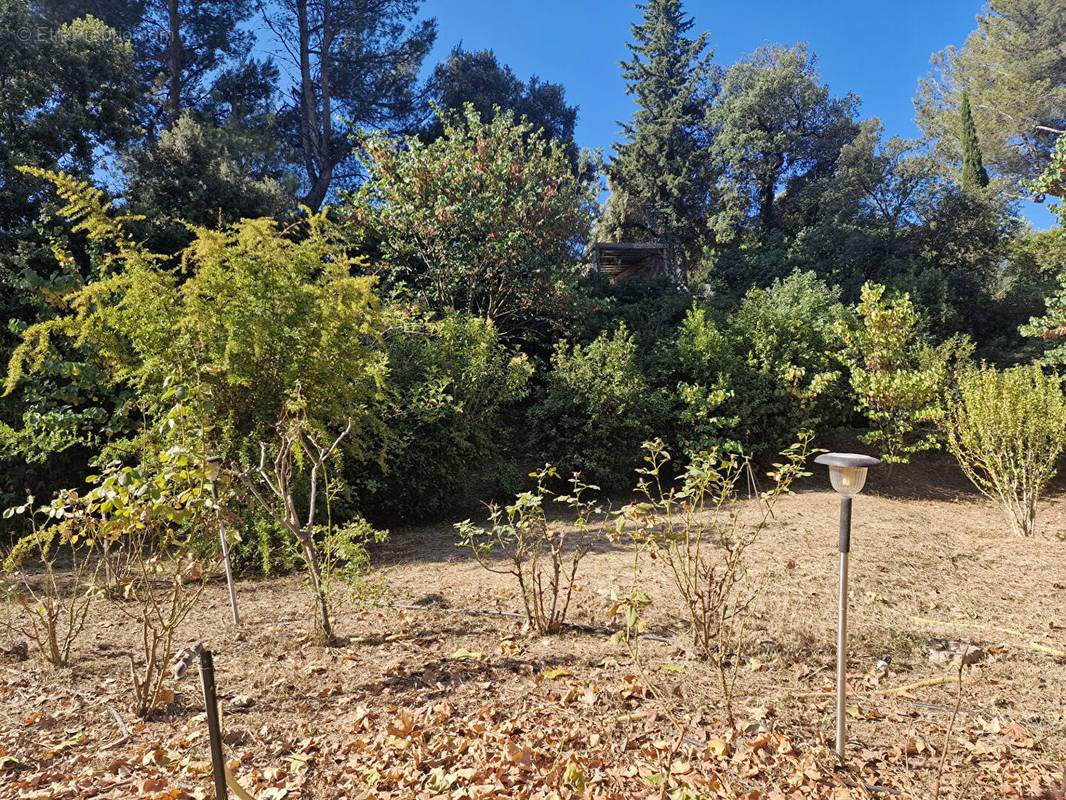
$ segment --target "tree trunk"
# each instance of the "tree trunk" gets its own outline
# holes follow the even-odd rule
[[[297,15],[300,76],[301,76],[300,95],[300,139],[305,171],[309,182],[313,188],[317,181],[318,177],[315,159],[315,145],[314,140],[317,131],[316,102],[311,71],[310,36],[307,0],[296,0]]]
[[[173,126],[181,114],[181,63],[182,59],[181,20],[179,6],[179,0],[168,0],[167,7],[169,26],[168,55],[168,90],[167,103],[170,125]]]
[[[334,636],[328,606],[328,602],[322,580],[321,568],[317,551],[312,540],[308,537],[301,537],[301,544],[311,579],[317,607],[317,616],[320,629],[326,644],[331,644],[334,640]]]
[[[308,207],[313,211],[317,211],[324,202],[330,186],[332,177],[332,167],[326,170],[313,181],[311,188],[301,200],[302,204]]]
[[[300,138],[306,176],[310,188],[301,202],[316,211],[324,201],[332,180],[333,164],[331,149],[331,100],[329,62],[329,50],[335,32],[331,28],[328,0],[324,4],[319,50],[319,86],[316,94],[311,64],[312,51],[310,24],[308,16],[308,0],[297,0],[297,21],[299,34],[299,53],[301,84],[300,89],[301,120],[300,127]],[[319,103],[321,103],[321,122],[319,118]]]
[[[763,185],[761,193],[760,223],[763,230],[767,230],[771,227],[773,219],[775,191],[774,190],[774,183],[771,181]]]

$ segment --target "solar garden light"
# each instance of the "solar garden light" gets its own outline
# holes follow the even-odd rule
[[[850,546],[852,497],[860,492],[865,485],[868,468],[882,463],[877,459],[867,455],[842,453],[826,453],[815,457],[815,463],[828,465],[832,488],[841,495],[839,539],[840,571],[838,610],[836,721],[836,753],[842,761],[845,753],[846,724],[845,719],[848,565]]]
[[[228,588],[230,602],[234,624],[239,626],[240,622],[235,593],[232,571],[224,522],[217,504],[218,497],[216,483],[221,470],[222,458],[217,456],[206,459],[206,476],[210,484],[212,497],[216,502],[216,510],[218,514],[219,530]]]

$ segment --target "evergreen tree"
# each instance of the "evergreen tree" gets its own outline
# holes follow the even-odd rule
[[[577,107],[566,104],[565,91],[563,85],[543,81],[535,76],[524,82],[518,78],[510,67],[500,63],[492,50],[468,51],[457,45],[451,52],[448,58],[437,65],[427,84],[428,97],[441,112],[462,112],[466,103],[471,103],[478,112],[483,122],[490,122],[496,114],[495,106],[504,111],[513,111],[517,118],[524,117],[539,131],[563,144],[572,160],[578,155],[573,133],[577,117]],[[436,112],[419,133],[424,141],[432,141],[444,135],[444,124]]]
[[[1066,5],[1063,0],[994,0],[977,17],[977,29],[970,33],[961,47],[948,47],[933,56],[934,70],[920,82],[915,102],[918,125],[936,141],[946,161],[960,161],[958,123],[963,90],[968,94],[976,127],[981,134],[983,160],[996,174],[1022,181],[1034,179],[1047,167],[1058,133],[1066,129]]]
[[[711,188],[714,184],[708,146],[712,138],[706,114],[716,92],[717,74],[710,63],[713,54],[707,50],[707,33],[689,37],[694,21],[683,13],[680,0],[650,0],[637,6],[643,11],[643,22],[632,26],[631,59],[622,63],[627,90],[639,107],[630,123],[621,123],[625,141],[616,146],[616,155],[608,170],[613,190],[625,199],[624,203],[612,201],[614,207],[634,210],[617,227],[628,240],[661,241],[668,245],[673,268],[681,275],[694,263],[707,240],[708,229],[706,223]]]
[[[213,90],[216,84],[234,71],[240,72],[248,58],[256,38],[243,24],[256,8],[251,0],[142,0],[142,16],[133,38],[136,60],[145,91],[143,100],[142,121],[150,140],[155,140],[162,131],[176,124],[185,112],[210,112]]]
[[[292,79],[288,100],[279,115],[279,123],[297,152],[305,184],[300,202],[314,209],[320,208],[336,183],[349,183],[360,177],[351,140],[363,128],[405,133],[414,130],[418,108],[416,88],[421,65],[436,37],[436,20],[418,18],[423,0],[283,0],[270,4],[259,4],[267,26],[285,45],[281,56]]]
[[[986,187],[989,182],[989,176],[982,162],[982,155],[972,114],[968,93],[963,92],[960,108],[960,115],[959,132],[963,157],[962,178],[962,185],[965,190],[970,190],[976,187]]]
[[[790,46],[766,45],[731,66],[723,78],[721,91],[711,112],[716,132],[714,152],[724,169],[723,197],[713,222],[718,239],[730,239],[745,229],[763,233],[780,226],[781,203],[797,196],[812,182],[832,174],[841,149],[860,132],[854,118],[860,100],[852,94],[834,98],[818,72],[816,57],[806,44]]]

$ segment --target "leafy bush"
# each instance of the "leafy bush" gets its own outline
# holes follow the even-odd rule
[[[735,451],[744,450],[744,434],[752,429],[745,425],[756,415],[751,407],[741,408],[741,403],[750,399],[742,388],[742,400],[737,403],[737,391],[745,383],[759,380],[759,376],[737,355],[735,343],[707,309],[693,305],[679,327],[676,345],[677,370],[682,379],[676,384],[679,401],[677,439],[682,450],[688,455],[721,447]],[[751,394],[751,399],[760,404],[767,395],[770,387],[767,380]]]
[[[1055,473],[1055,463],[1066,445],[1066,397],[1063,393],[1062,377],[1045,374],[1038,366],[1025,366],[999,371],[992,367],[984,366],[959,375],[957,391],[948,401],[946,415],[941,421],[949,449],[957,459],[965,474],[983,494],[1000,504],[1015,535],[1028,536],[1034,532],[1037,502],[1042,491]]]
[[[660,343],[669,340],[691,304],[691,295],[679,288],[667,275],[648,278],[638,275],[613,283],[601,273],[592,273],[581,284],[586,306],[582,333],[583,341],[590,341],[603,332],[615,330],[620,321],[632,333],[640,348],[649,351]]]
[[[363,145],[363,163],[370,179],[348,197],[344,213],[348,226],[367,243],[378,248],[388,281],[404,283],[437,310],[458,309],[495,321],[504,338],[534,338],[557,329],[567,318],[559,316],[578,274],[579,259],[592,219],[596,186],[575,176],[563,145],[536,132],[532,123],[516,120],[512,112],[502,112],[486,123],[469,103],[462,114],[443,114],[443,135],[428,144],[410,136],[400,148],[390,134],[371,135]]]
[[[137,423],[128,439],[119,432],[103,445],[97,460],[150,461],[160,442],[159,421],[166,417],[167,384],[196,398],[186,409],[196,415],[204,451],[246,465],[257,460],[256,443],[298,393],[314,427],[327,428],[352,422],[346,453],[354,462],[378,455],[372,446],[381,442],[382,425],[377,417],[387,368],[382,340],[383,320],[372,277],[352,277],[362,263],[349,255],[348,243],[324,214],[310,215],[285,228],[268,219],[245,220],[221,230],[193,228],[191,244],[180,254],[181,271],[169,268],[167,258],[133,239],[129,217],[114,214],[102,192],[67,175],[29,171],[54,183],[66,204],[61,213],[101,251],[101,276],[56,298],[57,316],[28,327],[12,357],[7,378],[8,392],[25,381],[27,373],[42,373],[73,344],[92,354],[104,379],[92,378],[114,397],[128,396],[125,414]],[[73,385],[82,378],[74,372],[63,377]],[[247,537],[249,547],[271,538]],[[239,562],[250,563],[248,553],[237,553]],[[266,563],[274,558],[269,552],[259,554]],[[257,529],[252,520],[244,532]]]
[[[735,314],[724,318],[701,306],[692,307],[678,329],[676,348],[679,408],[678,445],[688,455],[717,448],[749,455],[775,452],[795,439],[801,431],[840,421],[844,403],[839,378],[829,353],[839,345],[834,325],[845,313],[835,289],[830,289],[812,273],[795,272],[784,280],[775,280],[768,289],[749,289]]]
[[[179,284],[177,274],[160,266],[166,259],[131,238],[128,218],[113,216],[102,192],[68,176],[35,170],[31,173],[54,182],[66,204],[61,213],[110,255],[104,275],[59,299],[66,313],[29,327],[12,357],[7,380],[8,392],[21,381],[27,370],[40,370],[66,339],[90,346],[114,387],[134,390],[142,402],[159,398],[165,378],[189,387],[202,399],[201,410],[214,429],[215,446],[225,455],[276,419],[297,386],[320,424],[354,419],[353,450],[357,451],[377,423],[368,412],[385,378],[385,359],[380,345],[381,317],[371,278],[350,275],[358,263],[349,256],[344,239],[324,215],[313,215],[284,230],[270,219],[245,220],[219,231],[195,228],[193,240],[180,257],[187,280]]]
[[[801,429],[813,429],[819,424],[840,422],[845,413],[846,395],[833,354],[841,345],[835,326],[846,314],[837,289],[829,287],[812,272],[796,271],[783,280],[777,279],[766,289],[752,289],[745,295],[737,312],[731,317],[731,330],[738,342],[747,347],[747,360],[775,378],[778,396],[784,401],[781,410],[788,422],[788,429],[780,440],[765,443],[769,449],[777,450],[795,438]]]
[[[128,653],[132,691],[132,710],[143,719],[167,704],[162,687],[178,629],[195,606],[219,562],[215,503],[208,489],[208,466],[194,436],[182,444],[180,434],[171,447],[154,453],[150,461],[136,467],[112,463],[98,475],[87,476],[88,492],[64,491],[46,509],[69,546],[92,546],[92,563],[104,574],[101,592],[117,611],[139,627],[138,653]],[[189,421],[186,406],[179,402],[170,408],[161,425],[171,431],[184,432]]]
[[[942,416],[941,396],[952,378],[954,365],[968,360],[973,348],[966,339],[954,338],[934,347],[923,334],[921,317],[907,294],[884,298],[885,286],[869,283],[862,287],[857,323],[838,323],[836,329],[847,346],[840,357],[850,367],[850,379],[858,410],[866,415],[872,425],[871,431],[859,438],[866,443],[879,448],[883,461],[907,463],[911,454],[939,446],[934,426]]]
[[[552,357],[552,369],[548,375],[545,397],[530,412],[531,436],[538,455],[564,472],[579,472],[603,487],[618,488],[626,485],[628,473],[639,463],[641,444],[653,429],[656,402],[639,366],[637,342],[623,323],[612,334],[603,333],[587,346],[559,344]]]
[[[527,358],[502,346],[495,326],[482,319],[453,313],[441,318],[422,317],[403,309],[392,309],[384,339],[389,362],[389,374],[378,414],[385,428],[384,462],[369,462],[348,471],[366,509],[385,516],[399,517],[437,514],[461,498],[469,486],[471,475],[485,463],[498,456],[503,432],[502,411],[525,395],[532,368]]]

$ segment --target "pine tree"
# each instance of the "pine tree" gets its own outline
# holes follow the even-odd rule
[[[918,124],[937,144],[942,154],[952,160],[959,159],[958,132],[961,95],[963,88],[969,96],[975,121],[980,131],[983,162],[999,176],[1020,181],[1031,180],[1043,172],[1054,149],[1058,131],[1066,130],[1066,49],[1062,46],[1066,29],[1066,4],[1061,0],[993,0],[977,16],[977,25],[961,47],[949,47],[933,55],[931,73],[921,81],[915,102]]]
[[[616,146],[616,155],[608,170],[613,190],[625,198],[624,207],[635,210],[618,226],[629,240],[666,242],[673,267],[680,275],[695,261],[707,239],[707,208],[713,180],[708,148],[711,137],[706,115],[716,91],[717,75],[710,62],[713,54],[707,50],[707,33],[689,37],[694,21],[683,13],[680,0],[652,0],[636,6],[643,11],[643,22],[632,26],[631,59],[621,63],[628,91],[639,107],[630,123],[621,123],[624,141]]]
[[[982,155],[972,114],[968,93],[963,92],[960,108],[960,115],[959,132],[963,156],[962,185],[965,190],[970,190],[978,187],[982,188],[987,186],[989,182],[989,176],[982,162]]]

